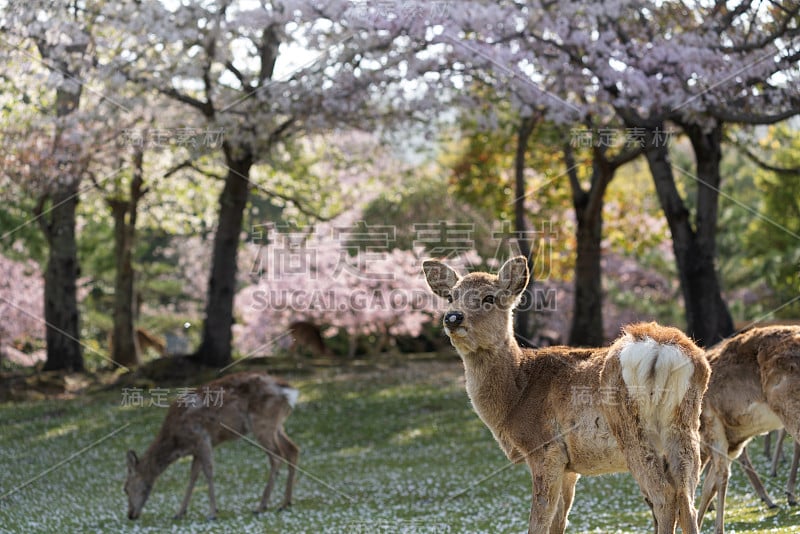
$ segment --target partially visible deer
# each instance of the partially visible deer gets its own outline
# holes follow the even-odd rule
[[[799,505],[795,494],[795,490],[798,468],[800,464],[800,440],[793,440],[794,445],[793,450],[793,455],[790,467],[789,475],[785,492],[787,497],[787,501],[789,505],[794,506]],[[781,457],[782,445],[787,433],[784,427],[778,435],[776,447],[771,467],[770,476],[777,477],[777,467]]]
[[[124,488],[128,498],[128,517],[133,520],[138,518],[156,479],[168,466],[181,457],[192,455],[189,485],[179,510],[175,517],[179,518],[185,515],[197,479],[202,469],[208,484],[209,502],[209,518],[214,519],[217,511],[213,480],[213,447],[223,442],[237,439],[244,434],[252,433],[257,441],[267,452],[270,466],[269,477],[256,512],[265,511],[282,460],[288,464],[288,477],[281,509],[291,504],[296,462],[299,455],[299,448],[287,437],[283,426],[298,398],[298,390],[264,372],[248,371],[223,377],[208,383],[195,393],[179,398],[171,404],[160,430],[154,441],[140,458],[132,449],[127,452],[127,478]],[[200,396],[205,393],[214,402],[209,402]]]
[[[741,454],[747,444],[754,436],[784,427],[795,438],[800,438],[800,326],[769,326],[750,329],[726,340],[708,350],[708,358],[713,370],[708,390],[704,398],[701,425],[704,461],[709,461],[709,469],[703,485],[701,500],[698,509],[700,523],[713,497],[717,494],[715,533],[724,533],[724,503],[730,472],[730,463]]]
[[[292,342],[289,350],[296,355],[298,355],[305,351],[316,357],[333,357],[334,355],[330,348],[326,345],[319,327],[314,323],[307,321],[298,321],[291,323],[288,329],[291,335]]]
[[[611,347],[586,349],[559,346],[540,349],[521,349],[513,333],[512,312],[528,282],[527,261],[522,255],[505,262],[497,276],[478,272],[461,277],[445,264],[432,259],[422,264],[430,289],[450,303],[443,317],[444,329],[462,359],[465,369],[467,392],[476,411],[511,462],[527,462],[534,483],[528,532],[536,534],[564,533],[578,477],[630,470],[651,508],[658,534],[673,534],[678,522],[685,534],[697,534],[697,519],[693,501],[700,465],[699,432],[701,400],[711,373],[703,352],[677,329],[658,326],[654,323],[630,325]]]
[[[748,478],[752,486],[762,501],[766,504],[770,510],[778,507],[771,498],[764,487],[762,482],[751,462],[747,451],[747,447],[744,447],[738,460],[743,467]],[[795,492],[796,480],[798,468],[800,461],[800,442],[793,440],[794,446],[794,451],[785,492],[787,498],[787,502],[790,506],[794,506],[798,504]],[[777,477],[777,467],[782,455],[782,444],[786,435],[786,428],[782,428],[774,433],[777,433],[777,442],[771,465],[770,476]],[[769,432],[765,437],[770,435],[773,432]]]

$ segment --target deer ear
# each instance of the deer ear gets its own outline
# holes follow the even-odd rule
[[[449,295],[451,290],[461,277],[451,268],[438,260],[425,260],[423,263],[423,269],[428,285],[435,294],[441,297],[445,298]]]
[[[499,282],[501,289],[509,292],[514,298],[522,293],[528,284],[529,274],[526,257],[522,256],[518,256],[508,260],[501,268],[498,274]]]
[[[126,455],[127,461],[127,466],[129,471],[135,471],[136,467],[138,466],[139,460],[134,450],[128,450]]]

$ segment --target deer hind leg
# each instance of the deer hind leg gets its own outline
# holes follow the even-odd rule
[[[574,500],[575,490],[576,483],[580,476],[576,473],[570,472],[566,472],[562,480],[561,495],[559,499],[557,510],[550,529],[550,534],[563,534],[566,529],[568,515]]]
[[[209,510],[208,519],[212,520],[216,518],[217,510],[213,479],[213,449],[210,438],[207,437],[203,439],[195,457],[199,462],[202,470],[207,481],[209,498]]]
[[[665,458],[646,442],[636,441],[633,436],[627,436],[623,434],[623,438],[617,441],[630,444],[623,449],[630,472],[638,484],[653,514],[655,523],[655,533],[660,534],[673,534],[675,529],[678,518],[677,494],[668,463]]]
[[[299,456],[299,448],[285,434],[281,428],[277,432],[269,433],[257,433],[256,438],[267,453],[270,465],[270,471],[267,483],[263,492],[261,500],[256,512],[265,511],[282,461],[288,464],[288,473],[285,494],[279,509],[283,509],[291,505],[293,487],[297,460]]]
[[[716,493],[717,499],[715,514],[715,533],[720,534],[724,533],[724,506],[730,470],[731,461],[727,455],[728,443],[724,438],[720,438],[706,445],[710,451],[709,457],[708,468],[702,489],[701,498],[697,516],[698,528],[702,526],[702,521],[709,506]]]
[[[772,457],[772,461],[770,473],[770,476],[775,477],[777,476],[777,468],[778,464],[782,459],[782,455],[783,449],[782,445],[786,435],[786,431],[784,427],[783,429],[778,430],[778,434],[776,446],[774,453]],[[766,437],[768,437],[773,433],[767,433]]]
[[[697,510],[698,514],[698,528],[701,528],[704,517],[706,513],[711,507],[712,501],[716,494],[716,473],[712,462],[709,462],[701,492],[700,503]]]
[[[290,506],[292,502],[293,487],[295,479],[296,470],[300,449],[285,433],[281,428],[278,433],[278,445],[281,452],[281,456],[287,461],[288,472],[284,499],[279,508],[284,509]]]
[[[259,513],[263,512],[267,509],[269,498],[271,494],[276,476],[280,466],[279,461],[273,456],[274,452],[271,454],[268,453],[269,469],[270,469],[267,483],[264,489],[259,505],[254,512]]]
[[[694,534],[698,533],[697,518],[697,512],[694,506],[694,497],[699,478],[701,465],[699,445],[698,441],[699,435],[696,431],[692,432],[691,428],[683,428],[677,427],[674,432],[670,432],[668,440],[670,444],[666,459],[668,475],[667,480],[672,480],[675,493],[675,504],[678,515],[678,521],[684,534]]]
[[[197,456],[194,456],[191,465],[189,483],[183,500],[179,510],[175,515],[174,518],[179,519],[185,516],[192,493],[200,471],[200,463]]]
[[[259,505],[254,512],[259,513],[265,511],[272,491],[277,474],[280,468],[280,451],[277,444],[277,436],[273,425],[268,425],[263,429],[255,428],[254,432],[256,439],[266,453],[268,458],[269,466],[269,473],[267,482],[262,494]]]

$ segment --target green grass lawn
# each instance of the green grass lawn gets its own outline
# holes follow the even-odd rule
[[[286,511],[252,515],[266,479],[266,454],[244,440],[222,445],[215,450],[218,519],[212,523],[205,520],[208,505],[205,481],[200,478],[186,519],[173,520],[188,481],[189,459],[177,462],[159,478],[139,521],[126,520],[126,499],[122,489],[125,476],[125,451],[130,447],[141,453],[155,435],[165,413],[165,408],[123,405],[123,392],[95,394],[72,400],[0,404],[0,532],[232,532],[385,533],[420,532],[525,532],[527,525],[530,480],[525,466],[511,466],[468,404],[459,362],[418,362],[381,370],[334,370],[289,378],[301,391],[300,403],[286,424],[288,433],[302,448],[293,508]],[[651,532],[650,514],[629,474],[580,479],[568,532]],[[771,494],[782,508],[769,512],[752,493],[739,467],[735,465],[726,516],[728,532],[800,532],[800,509],[789,509],[782,498],[784,478],[763,477]],[[759,470],[766,474],[766,462],[757,446],[750,454]],[[283,491],[283,475],[272,496],[275,507]]]

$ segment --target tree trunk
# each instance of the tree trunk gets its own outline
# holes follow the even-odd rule
[[[580,184],[571,148],[567,146],[565,150],[565,162],[568,169],[577,224],[576,238],[577,244],[575,271],[573,314],[568,343],[573,346],[587,346],[594,347],[603,345],[605,341],[602,310],[602,277],[601,260],[602,222],[603,198],[608,185],[613,177],[615,170],[605,158],[603,146],[595,150],[592,175],[589,190],[585,191]]]
[[[691,222],[689,213],[676,187],[666,142],[657,132],[663,132],[663,124],[650,129],[647,141],[646,155],[659,199],[670,228],[685,308],[688,335],[702,346],[710,346],[733,333],[732,318],[722,297],[719,280],[715,269],[717,206],[720,177],[721,140],[722,126],[718,123],[710,132],[704,133],[698,126],[688,126],[684,129],[689,136],[696,154],[698,187],[695,228]]]
[[[133,158],[133,173],[128,200],[108,199],[114,221],[115,251],[115,293],[113,313],[114,324],[112,333],[111,354],[112,361],[123,367],[134,367],[139,365],[140,350],[135,332],[134,317],[135,306],[134,295],[134,273],[132,257],[135,240],[135,231],[137,216],[138,202],[142,195],[143,175],[143,148],[135,147]]]
[[[535,126],[535,121],[533,117],[523,117],[521,121],[518,130],[515,158],[515,197],[514,201],[515,223],[515,231],[521,255],[527,258],[529,272],[535,273],[528,228],[526,220],[525,209],[526,186],[524,173],[525,167],[525,158],[528,142]],[[531,346],[535,345],[532,340],[534,335],[535,293],[535,282],[533,275],[522,297],[522,301],[514,313],[516,337]]]
[[[80,326],[77,298],[77,279],[79,272],[75,231],[75,216],[78,192],[78,181],[74,180],[68,185],[62,186],[51,195],[52,205],[47,215],[40,218],[41,224],[49,245],[48,260],[44,278],[46,283],[44,288],[47,356],[43,370],[84,371],[83,357],[79,340]]]
[[[42,196],[37,207],[40,226],[48,242],[49,247],[44,289],[47,355],[43,370],[84,371],[84,364],[80,341],[80,322],[77,298],[77,278],[80,272],[76,239],[76,208],[78,201],[81,171],[72,159],[71,148],[61,146],[61,131],[56,136],[54,153],[61,155],[59,165],[69,174],[59,179],[54,192]],[[81,91],[60,89],[56,90],[56,117],[65,117],[78,109]],[[45,214],[42,210],[48,197],[51,201],[50,210]],[[64,72],[68,72],[66,63],[61,63]],[[43,50],[42,56],[47,57]]]
[[[198,361],[209,366],[224,366],[232,362],[232,349],[233,301],[236,289],[237,275],[237,255],[244,212],[247,203],[249,190],[249,173],[253,163],[253,156],[249,150],[238,147],[234,149],[224,144],[224,149],[228,171],[220,200],[218,228],[215,237],[211,271],[206,308],[202,342],[195,355]]]

